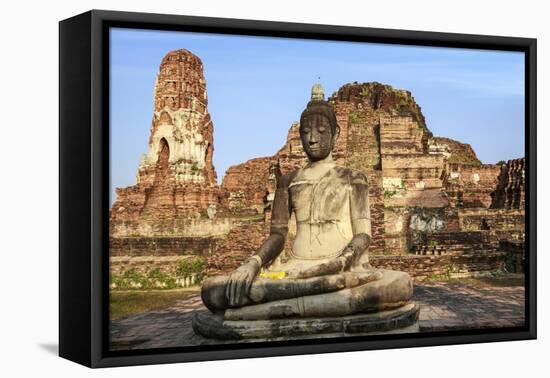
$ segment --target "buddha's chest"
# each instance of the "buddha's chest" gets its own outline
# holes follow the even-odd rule
[[[345,221],[345,215],[349,214],[350,198],[350,188],[347,182],[337,179],[324,179],[322,180],[298,180],[290,184],[289,191],[291,208],[295,215],[297,222],[301,223],[304,222],[312,224],[330,222],[340,222]]]

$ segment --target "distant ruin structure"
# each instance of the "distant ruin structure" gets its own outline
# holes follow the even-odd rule
[[[213,151],[213,125],[207,106],[208,102],[202,61],[190,52],[182,49],[168,53],[162,60],[154,87],[154,103],[148,150],[141,158],[136,177],[136,184],[130,187],[116,189],[116,200],[111,209],[112,234],[126,235],[136,232],[146,224],[153,222],[160,233],[159,222],[167,225],[165,231],[170,234],[172,221],[199,217],[206,214],[207,208],[217,206],[219,201],[216,171],[212,163]]]
[[[504,269],[505,252],[499,246],[503,240],[523,244],[525,228],[525,159],[521,158],[498,164],[481,164],[471,146],[445,137],[433,137],[420,108],[410,92],[375,82],[367,83],[354,82],[342,86],[327,99],[336,113],[340,135],[332,154],[338,164],[364,172],[368,178],[372,223],[371,264],[386,268],[406,271],[418,281],[434,275],[451,273],[457,276]],[[208,260],[206,272],[212,274],[226,273],[245,261],[268,232],[272,201],[279,177],[304,165],[307,159],[301,145],[297,121],[290,126],[286,141],[274,156],[258,157],[228,169],[220,186],[212,163],[214,126],[207,109],[206,83],[201,60],[186,49],[169,52],[162,60],[154,89],[153,115],[148,150],[139,163],[136,185],[117,189],[110,215],[111,249],[115,269],[122,270],[134,264],[129,257],[140,257],[163,269],[172,269],[169,261],[179,261],[181,256],[202,255]],[[165,262],[160,264],[157,256],[164,256]],[[148,264],[135,262],[140,269]]]

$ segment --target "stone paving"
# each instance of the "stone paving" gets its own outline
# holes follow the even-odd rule
[[[524,325],[524,287],[492,287],[482,288],[465,284],[441,282],[416,284],[413,298],[420,306],[419,324],[420,332],[491,328],[515,327]],[[138,314],[119,320],[111,322],[111,340],[112,350],[142,349],[168,347],[177,347],[212,344],[235,343],[235,341],[225,341],[206,339],[193,333],[191,322],[194,311],[206,311],[198,294],[190,298],[178,301],[170,307]]]
[[[523,326],[525,317],[524,305],[525,301],[524,287],[493,287],[481,288],[473,286],[455,283],[451,284],[440,282],[436,283],[415,285],[413,298],[420,306],[419,324],[421,332],[442,331],[468,329],[515,327]]]

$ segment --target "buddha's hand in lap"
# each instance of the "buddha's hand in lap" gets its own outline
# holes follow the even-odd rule
[[[242,305],[250,290],[252,283],[257,276],[260,270],[260,264],[253,260],[244,264],[231,273],[228,279],[225,290],[225,294],[228,300],[228,304],[230,307],[234,307]]]
[[[313,266],[296,273],[296,278],[300,278],[302,279],[334,274],[340,273],[348,269],[350,263],[350,259],[346,256],[341,256],[333,260]]]

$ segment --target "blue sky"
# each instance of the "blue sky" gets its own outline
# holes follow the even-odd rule
[[[114,201],[114,188],[134,185],[140,155],[146,153],[153,110],[153,86],[161,59],[168,51],[184,48],[200,57],[204,65],[210,113],[214,124],[214,163],[220,184],[227,167],[256,157],[273,155],[284,143],[288,129],[293,121],[297,121],[309,98],[311,85],[319,80],[328,96],[346,83],[376,81],[411,91],[426,118],[427,126],[435,136],[443,136],[471,144],[482,163],[492,163],[524,156],[524,53],[442,48],[290,39],[125,29],[111,29],[111,201]]]

